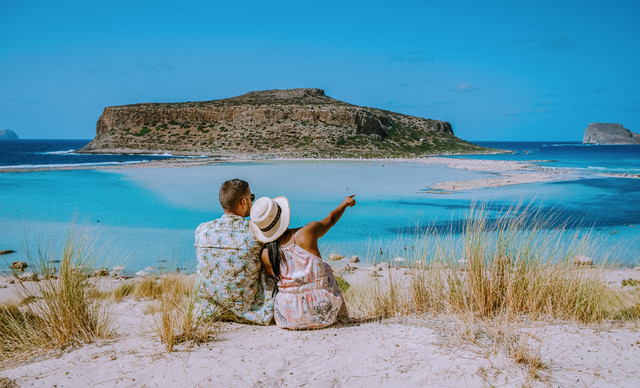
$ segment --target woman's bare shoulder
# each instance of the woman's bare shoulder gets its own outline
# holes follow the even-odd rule
[[[316,220],[307,224],[302,227],[293,230],[293,234],[295,241],[299,246],[301,244],[306,245],[313,241],[317,239],[317,232],[319,224]]]
[[[320,222],[316,221],[312,221],[295,231],[296,235],[305,234],[311,234],[315,235],[316,231],[323,225]]]

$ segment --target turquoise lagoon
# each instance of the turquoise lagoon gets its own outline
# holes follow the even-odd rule
[[[195,270],[193,235],[198,224],[221,216],[222,211],[216,197],[221,181],[237,177],[247,180],[256,196],[287,196],[292,208],[291,225],[295,227],[323,217],[340,203],[346,195],[356,194],[357,205],[347,210],[340,222],[321,240],[321,254],[357,255],[365,262],[390,260],[404,252],[427,228],[456,236],[472,204],[483,204],[491,218],[502,209],[515,203],[532,204],[544,214],[554,215],[558,221],[553,227],[568,221],[570,233],[586,234],[602,242],[600,254],[616,251],[610,259],[626,265],[637,265],[640,261],[640,250],[637,243],[640,230],[640,180],[602,177],[595,174],[583,173],[568,181],[519,185],[449,194],[432,194],[426,192],[435,182],[489,177],[491,173],[467,171],[412,162],[336,161],[269,161],[246,163],[222,163],[190,168],[156,168],[0,173],[0,249],[11,249],[17,252],[3,257],[5,261],[25,260],[27,248],[33,253],[37,244],[53,244],[58,250],[70,225],[94,235],[101,246],[101,265],[110,266],[123,264],[130,274],[148,266],[179,268],[189,271]]]

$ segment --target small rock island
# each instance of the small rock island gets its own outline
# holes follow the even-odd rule
[[[615,123],[590,123],[585,131],[583,141],[584,144],[601,144],[605,145],[610,144],[640,144],[640,134],[632,132],[621,124]]]
[[[3,130],[0,130],[0,140],[19,140],[19,138],[15,132],[11,130],[7,129]]]

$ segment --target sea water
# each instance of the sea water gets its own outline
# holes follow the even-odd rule
[[[453,194],[431,194],[427,190],[437,182],[490,177],[492,173],[461,170],[412,162],[352,161],[264,161],[248,163],[219,162],[211,165],[187,168],[119,169],[12,172],[0,174],[0,250],[11,249],[17,252],[3,257],[7,261],[27,259],[26,250],[30,251],[33,262],[38,244],[45,245],[51,242],[58,250],[71,224],[94,237],[101,247],[101,266],[125,265],[130,274],[148,266],[178,268],[193,271],[195,266],[194,231],[199,224],[218,217],[223,213],[216,197],[221,181],[236,177],[247,180],[256,196],[287,196],[291,205],[291,226],[296,227],[324,217],[339,204],[346,195],[356,194],[357,206],[347,209],[339,223],[320,240],[322,254],[358,255],[365,262],[390,260],[407,252],[424,230],[434,230],[440,233],[459,234],[471,206],[483,205],[491,218],[497,216],[502,209],[516,203],[531,204],[543,214],[553,215],[559,223],[567,222],[571,233],[585,233],[602,241],[601,252],[616,251],[615,260],[628,265],[637,265],[640,259],[637,240],[640,235],[640,179],[602,177],[584,166],[613,170],[621,168],[610,157],[602,158],[600,146],[578,147],[581,151],[562,156],[563,146],[556,143],[536,143],[535,147],[518,143],[501,143],[500,148],[514,149],[515,154],[482,156],[477,157],[523,160],[543,160],[550,165],[585,169],[575,180],[472,190]],[[625,150],[626,169],[631,172],[639,168],[640,147],[628,146]],[[54,152],[67,152],[68,157],[76,157],[68,146],[51,142],[39,155],[61,155]],[[88,154],[84,163],[97,162]],[[19,164],[5,159],[3,165]]]
[[[474,143],[486,147],[511,151],[510,153],[493,155],[489,154],[468,156],[454,156],[458,157],[503,160],[532,161],[536,164],[551,167],[571,168],[581,172],[604,172],[636,175],[640,174],[640,145],[604,145],[586,144],[575,142],[476,142]]]
[[[0,144],[0,168],[19,168],[23,169],[54,168],[111,165],[135,164],[148,161],[165,159],[173,157],[167,153],[160,155],[110,154],[82,154],[74,151],[84,147],[89,142],[86,140],[2,140]]]

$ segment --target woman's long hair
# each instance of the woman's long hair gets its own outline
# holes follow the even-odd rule
[[[283,253],[280,246],[278,240],[265,244],[266,250],[267,248],[269,260],[276,283],[280,280],[280,264],[283,257]]]

